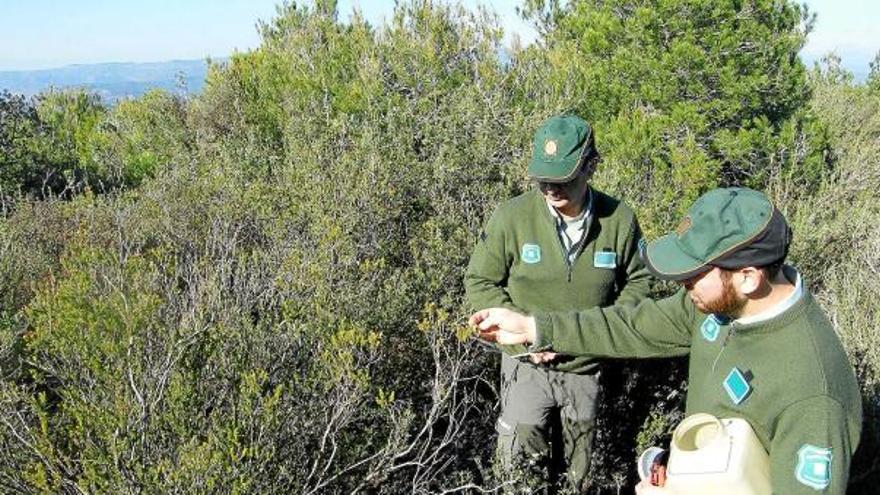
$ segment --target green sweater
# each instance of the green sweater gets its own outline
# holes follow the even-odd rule
[[[791,307],[771,320],[749,324],[728,323],[722,318],[699,313],[683,289],[672,297],[658,301],[646,300],[636,307],[617,306],[574,313],[538,314],[536,318],[538,332],[536,346],[548,346],[557,352],[594,357],[659,357],[689,355],[688,415],[703,412],[722,418],[738,417],[748,420],[770,456],[773,493],[781,495],[822,493],[843,495],[846,490],[850,460],[859,440],[862,421],[861,398],[855,375],[842,346],[830,323],[808,291]],[[786,276],[794,270],[787,266]]]
[[[637,253],[641,233],[632,210],[619,201],[593,189],[592,218],[582,250],[570,265],[556,229],[556,220],[539,191],[533,190],[510,200],[499,206],[490,219],[471,257],[465,279],[465,288],[469,302],[474,308],[505,307],[526,312],[545,311],[575,311],[614,303],[634,305],[646,297],[650,288],[650,278]],[[590,358],[565,358],[547,366],[561,371],[587,373],[595,368],[595,360]],[[526,346],[507,346],[503,349],[512,355],[526,352]]]

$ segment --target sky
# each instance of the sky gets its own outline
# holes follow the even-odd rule
[[[227,56],[236,50],[244,51],[257,47],[260,42],[256,27],[258,21],[272,19],[279,0],[0,0],[0,70],[31,70],[69,65],[109,62],[145,62]],[[869,63],[880,49],[880,0],[805,0],[810,10],[818,14],[816,26],[801,54],[809,65],[832,50],[842,57],[845,66],[862,78],[867,72]],[[515,14],[515,6],[521,2],[512,0],[464,0],[466,6],[487,5],[498,13],[508,35],[515,30],[526,43],[535,37],[534,31]],[[368,20],[377,25],[391,16],[395,0],[340,0],[338,9],[342,19],[346,19],[356,5]]]
[[[811,12],[817,14],[816,26],[808,38],[808,42],[802,52],[803,59],[809,63],[820,58],[833,51],[843,58],[844,66],[857,73],[867,74],[869,64],[880,51],[880,0],[807,0],[807,4]]]

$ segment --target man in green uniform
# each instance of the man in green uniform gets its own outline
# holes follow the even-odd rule
[[[571,313],[537,313],[529,317],[504,309],[485,310],[472,315],[471,324],[478,325],[484,337],[506,344],[532,342],[531,351],[546,350],[573,355],[644,358],[689,355],[689,381],[686,414],[705,412],[721,418],[743,418],[750,423],[770,457],[771,483],[775,494],[845,494],[850,460],[859,440],[861,428],[861,399],[855,375],[834,329],[794,268],[783,264],[790,241],[790,230],[783,216],[762,193],[742,188],[714,189],[696,201],[676,231],[641,247],[641,255],[650,271],[662,279],[677,281],[682,287],[675,295],[659,301],[645,300],[635,307],[616,306]],[[641,494],[665,492],[643,484],[639,488]]]
[[[538,184],[536,189],[505,202],[493,213],[471,257],[465,280],[467,296],[474,308],[503,307],[524,311],[571,311],[612,304],[635,304],[647,295],[650,277],[637,255],[640,230],[632,211],[619,201],[591,188],[588,182],[599,159],[590,125],[579,117],[566,115],[550,118],[536,131],[528,174]],[[539,365],[528,362],[529,353],[523,345],[503,346],[501,412],[497,424],[499,457],[509,470],[519,458],[540,471],[563,473],[578,491],[586,486],[598,388],[598,366],[592,358],[557,357]],[[551,459],[551,423],[561,424],[561,432],[553,434],[554,441],[561,436],[563,459]]]

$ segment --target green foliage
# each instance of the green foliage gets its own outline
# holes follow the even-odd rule
[[[393,23],[378,33],[362,21],[340,25],[326,3],[314,10],[287,5],[264,31],[265,46],[214,68],[207,91],[185,113],[163,111],[174,103],[155,95],[112,109],[91,139],[93,164],[113,178],[144,150],[171,158],[187,154],[177,136],[194,136],[193,160],[154,169],[132,193],[75,199],[69,206],[83,213],[45,283],[20,314],[29,329],[22,337],[27,368],[7,397],[12,402],[45,393],[48,413],[31,404],[21,428],[49,448],[13,442],[9,466],[35,466],[24,474],[4,472],[27,490],[47,489],[123,492],[209,491],[347,493],[381,485],[387,492],[428,491],[475,478],[467,452],[487,452],[492,418],[476,411],[490,410],[493,398],[474,377],[492,372],[470,343],[455,337],[461,326],[461,275],[473,238],[493,199],[510,195],[504,180],[515,148],[498,148],[518,127],[504,89],[506,75],[496,56],[499,31],[484,18],[460,10],[417,3],[401,7]],[[33,427],[45,417],[46,431]]]
[[[636,205],[648,235],[659,233],[674,223],[693,200],[708,188],[734,184],[762,188],[771,176],[782,174],[806,184],[814,183],[822,166],[823,136],[814,119],[801,111],[809,96],[805,70],[797,55],[803,44],[812,19],[806,9],[794,3],[771,0],[738,1],[728,0],[581,1],[563,5],[556,1],[532,0],[525,2],[525,12],[546,31],[546,47],[536,47],[526,54],[530,64],[546,68],[532,73],[531,93],[557,99],[595,123],[598,147],[606,159],[599,172],[599,182]]]
[[[192,139],[186,126],[187,112],[185,100],[159,90],[150,91],[139,99],[125,100],[112,109],[105,108],[97,94],[79,90],[50,90],[29,100],[5,92],[0,95],[0,191],[5,199],[26,195],[37,197],[60,196],[66,198],[87,189],[100,193],[136,186],[173,161],[187,161]]]
[[[33,101],[0,93],[0,186],[4,195],[31,194],[3,211],[0,228],[0,485],[14,493],[421,493],[496,489],[528,481],[500,479],[491,469],[497,359],[467,338],[461,280],[477,231],[497,203],[523,190],[532,131],[549,114],[573,109],[594,122],[603,162],[597,186],[633,204],[650,238],[673,225],[691,200],[715,185],[740,184],[766,189],[790,217],[796,233],[792,257],[828,309],[860,374],[869,422],[853,478],[853,491],[876,486],[878,382],[877,269],[878,101],[873,82],[860,87],[831,59],[808,75],[796,57],[812,19],[793,2],[768,0],[526,1],[522,9],[545,34],[539,43],[499,61],[501,32],[491,14],[423,0],[400,2],[387,26],[372,26],[358,15],[340,23],[333,0],[307,6],[285,2],[273,20],[261,26],[262,46],[212,66],[204,94],[187,100],[158,90],[108,109],[87,92],[51,92]],[[632,487],[632,462],[639,448],[659,441],[680,418],[683,393],[681,361],[609,366],[597,440],[594,487],[603,494]]]
[[[0,191],[4,195],[9,195],[17,192],[23,183],[33,183],[35,178],[30,176],[34,167],[35,155],[31,149],[32,143],[38,132],[39,123],[34,105],[22,96],[3,91],[0,95]]]
[[[190,151],[192,144],[191,132],[187,127],[186,99],[161,90],[150,90],[138,99],[123,100],[110,110],[90,138],[90,154],[82,160],[97,172],[109,186],[132,188],[170,166],[190,160]]]
[[[45,130],[45,139],[38,141],[38,152],[48,163],[59,164],[62,173],[66,175],[67,182],[75,182],[74,174],[86,174],[90,171],[79,164],[87,163],[89,158],[89,139],[106,111],[96,94],[79,90],[69,91],[50,91],[40,95],[36,103],[36,113]]]
[[[870,68],[869,74],[867,80],[867,85],[870,91],[875,94],[880,94],[880,51],[871,62],[869,66]]]

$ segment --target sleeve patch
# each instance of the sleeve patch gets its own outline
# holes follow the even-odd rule
[[[804,444],[799,450],[797,454],[798,458],[798,463],[795,472],[796,479],[801,483],[816,490],[823,490],[829,486],[831,482],[831,471],[832,453],[830,448],[817,447],[809,444]]]

